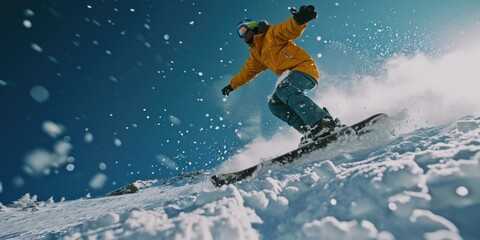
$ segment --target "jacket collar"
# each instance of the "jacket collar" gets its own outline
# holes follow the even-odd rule
[[[250,47],[251,48],[255,46],[255,42],[258,42],[257,39],[262,38],[269,29],[270,29],[271,25],[270,25],[265,21],[263,21],[263,27],[262,24],[262,20],[259,24],[259,28],[257,33],[253,36],[253,42],[250,44],[248,44]]]

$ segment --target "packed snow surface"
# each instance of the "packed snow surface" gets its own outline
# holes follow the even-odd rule
[[[471,114],[454,122],[385,138],[378,131],[361,139],[334,144],[326,149],[317,151],[290,165],[280,166],[263,169],[255,177],[245,181],[215,189],[209,181],[210,174],[197,174],[188,180],[164,181],[146,181],[137,193],[125,195],[84,199],[54,203],[50,201],[40,203],[28,195],[9,207],[0,205],[0,239],[177,239],[477,239],[480,234],[478,223],[480,214],[480,116]]]

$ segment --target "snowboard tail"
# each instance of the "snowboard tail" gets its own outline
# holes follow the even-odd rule
[[[213,175],[211,179],[212,184],[217,187],[243,180],[251,176],[265,164],[269,163],[278,164],[287,164],[292,162],[301,157],[302,155],[324,148],[342,136],[354,134],[358,136],[365,134],[371,131],[368,127],[383,119],[387,119],[388,115],[384,113],[379,113],[357,123],[339,130],[328,135],[320,138],[311,143],[298,148],[289,152],[266,161],[256,165],[237,172]]]

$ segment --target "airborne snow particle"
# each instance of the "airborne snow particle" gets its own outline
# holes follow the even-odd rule
[[[169,119],[171,123],[171,124],[175,125],[179,125],[181,124],[181,120],[178,118],[172,115],[172,117],[171,115]]]
[[[24,15],[27,17],[33,17],[35,14],[32,10],[28,9],[27,8],[24,12]]]
[[[116,138],[115,137],[114,142],[115,146],[120,147],[121,147],[122,143],[120,139]]]
[[[398,207],[397,206],[395,203],[392,202],[388,204],[389,209],[393,211],[396,211]]]
[[[0,79],[0,86],[7,86],[8,85],[7,82],[4,81]]]
[[[322,56],[321,52],[320,54],[319,52],[317,55],[317,58],[321,58]]]
[[[62,164],[66,162],[67,161],[67,157],[70,151],[73,147],[69,142],[65,141],[58,141],[54,146],[55,154],[58,155],[55,163],[55,164],[52,165],[54,166],[57,164]]]
[[[178,168],[178,165],[172,160],[168,157],[162,154],[158,154],[156,157],[158,162],[169,169],[174,169]]]
[[[55,57],[51,56],[48,56],[48,58],[51,62],[56,63],[58,63],[58,61]]]
[[[46,133],[53,138],[55,138],[63,134],[65,130],[65,128],[60,124],[55,123],[51,121],[45,121],[42,125],[42,127],[45,133]]]
[[[107,166],[105,163],[101,162],[99,165],[99,169],[103,171],[106,170]]]
[[[199,76],[203,76],[203,73],[201,72],[198,73]]]
[[[22,177],[18,176],[16,176],[15,178],[14,176],[13,183],[14,187],[19,188],[23,187],[25,185],[25,181]]]
[[[456,192],[459,196],[464,197],[468,195],[469,194],[469,190],[465,187],[463,186],[461,186],[457,188],[456,191]]]
[[[94,189],[99,189],[103,188],[108,178],[105,174],[101,173],[97,173],[91,180],[89,184],[90,187]]]
[[[3,186],[1,181],[0,184],[0,195],[3,191]]]
[[[66,170],[70,172],[74,170],[75,167],[74,164],[69,164],[66,166]]]
[[[335,206],[337,204],[337,200],[335,199],[331,199],[330,202],[331,205]]]
[[[31,88],[30,93],[31,96],[36,102],[41,103],[42,103],[48,100],[49,96],[49,91],[44,87],[40,85],[38,85]]]
[[[34,43],[32,43],[31,46],[32,49],[40,53],[44,51],[43,50],[38,44]]]
[[[23,23],[24,27],[27,28],[31,28],[32,26],[32,24],[30,20],[24,20]]]
[[[113,76],[109,76],[109,79],[114,82],[118,82],[118,79],[117,78]]]
[[[165,34],[164,37],[165,40],[169,40],[170,36],[167,34]]]
[[[321,36],[317,36],[316,40],[319,41],[321,41],[322,37],[321,39]]]
[[[86,143],[91,143],[93,140],[93,134],[88,132],[86,133],[85,134],[84,139]]]

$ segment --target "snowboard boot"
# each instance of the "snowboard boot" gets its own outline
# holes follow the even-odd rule
[[[341,124],[340,120],[338,118],[334,119],[330,116],[328,116],[323,118],[316,123],[315,123],[313,127],[308,130],[303,136],[300,141],[299,147],[301,147],[313,142],[322,137],[324,137],[332,133],[339,128],[345,127],[345,125]]]

